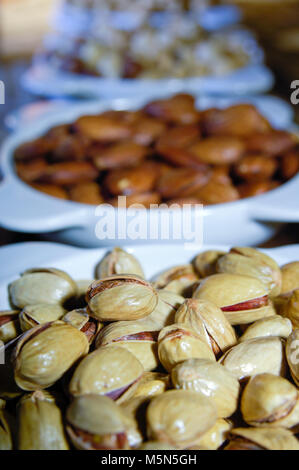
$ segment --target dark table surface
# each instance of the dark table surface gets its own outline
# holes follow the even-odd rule
[[[9,132],[4,123],[5,121],[5,117],[11,112],[26,104],[36,101],[36,97],[32,96],[24,90],[19,84],[19,79],[21,75],[30,63],[30,59],[19,59],[11,62],[7,62],[0,67],[0,80],[3,80],[5,84],[5,104],[0,106],[0,143]],[[299,224],[289,224],[284,226],[276,236],[263,245],[265,247],[273,247],[288,244],[299,243]],[[27,241],[41,241],[45,238],[39,235],[23,234],[8,231],[0,228],[0,246],[15,243]],[[299,112],[297,121],[299,122]]]

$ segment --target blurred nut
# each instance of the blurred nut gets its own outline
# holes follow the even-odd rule
[[[291,326],[293,326],[293,328],[299,328],[299,289],[295,289],[286,303],[282,306],[281,313],[285,318],[286,316],[285,320],[289,319],[291,322]]]
[[[70,187],[69,190],[70,199],[77,202],[84,204],[98,205],[103,203],[104,200],[101,194],[99,185],[94,182],[88,182],[86,183],[80,183]]]
[[[280,157],[280,169],[283,179],[287,180],[291,178],[296,175],[299,170],[299,155],[298,150],[296,151],[290,151]]]
[[[35,189],[39,191],[49,195],[55,197],[62,199],[68,199],[68,194],[66,190],[59,186],[52,184],[32,184],[31,186]]]
[[[206,359],[189,359],[175,366],[171,372],[171,378],[175,388],[180,389],[189,390],[200,393],[212,399],[217,409],[218,417],[224,418],[232,415],[236,410],[238,405],[239,389],[239,381],[225,367],[210,360]]]
[[[150,168],[147,168],[146,162],[142,165],[136,166],[132,168],[123,168],[111,170],[107,175],[104,181],[105,186],[111,195],[128,195],[142,193],[147,192],[153,190],[158,174]]]
[[[94,180],[98,177],[98,171],[90,162],[84,161],[80,162],[72,161],[70,162],[65,162],[53,164],[48,166],[35,180],[36,183],[42,183],[56,185],[70,185],[79,183],[90,182]]]
[[[281,294],[289,294],[296,289],[299,289],[299,261],[296,261],[286,264],[281,267],[282,279],[282,285]]]
[[[235,137],[225,136],[219,136],[215,137],[209,137],[203,140],[200,140],[188,149],[202,162],[210,164],[215,165],[231,164],[237,162],[241,158],[244,151],[244,145],[241,139]]]
[[[163,198],[170,199],[178,197],[186,197],[191,196],[199,191],[201,187],[207,184],[209,177],[209,173],[206,171],[196,171],[190,168],[173,168],[161,176],[157,184],[157,189]]]
[[[95,147],[91,150],[91,156],[96,167],[101,171],[119,168],[134,166],[142,162],[148,153],[148,149],[145,147],[136,143],[129,141],[124,141],[126,142],[117,143],[104,149]]]
[[[241,198],[244,198],[257,196],[263,194],[268,191],[275,189],[278,185],[278,182],[269,180],[265,180],[267,181],[254,182],[250,183],[245,183],[238,186],[237,188]]]
[[[224,184],[214,180],[213,181],[212,177],[208,183],[193,194],[204,204],[219,204],[227,202],[231,202],[239,199],[239,194],[237,189],[231,184]]]
[[[283,153],[289,151],[295,144],[295,140],[290,133],[285,131],[279,130],[271,130],[270,132],[253,134],[247,139],[246,144],[248,150],[252,152],[258,152],[274,156],[278,156]]]
[[[89,116],[83,116],[77,119],[73,127],[79,134],[95,141],[102,142],[112,142],[125,139],[129,137],[131,133],[130,127],[127,124],[116,119],[113,119],[106,116],[96,115],[91,115]]]
[[[252,181],[262,181],[270,179],[274,174],[278,166],[277,160],[266,155],[258,154],[253,155],[248,155],[244,157],[238,162],[234,165],[234,174],[241,179],[249,182]]]

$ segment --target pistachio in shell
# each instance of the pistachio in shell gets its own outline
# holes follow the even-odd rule
[[[85,334],[90,344],[93,342],[97,334],[103,326],[103,324],[90,317],[85,309],[76,309],[69,312],[63,316],[62,321],[66,322]]]
[[[158,353],[160,361],[164,368],[169,372],[177,364],[191,358],[204,358],[216,361],[215,360],[215,355],[210,347],[195,331],[183,324],[173,324],[162,329],[159,334],[158,341]]]
[[[256,375],[250,379],[243,392],[241,400],[241,411],[245,422],[252,426],[259,427],[257,426],[282,427],[291,428],[299,423],[299,396],[297,388],[284,378],[271,374],[266,373]]]
[[[89,344],[85,335],[72,326],[58,320],[57,322],[49,323],[33,328],[22,335],[17,343],[14,353],[14,375],[16,383],[21,389],[31,391],[38,389],[44,389],[50,387],[62,377],[66,371],[70,369],[78,360],[88,353],[89,348]]]
[[[230,250],[230,252],[220,257],[217,262],[216,269],[218,273],[226,273],[243,275],[247,276],[251,276],[260,280],[267,290],[270,296],[274,297],[280,294],[282,281],[282,277],[280,269],[277,263],[272,258],[258,250],[250,247],[235,247]]]
[[[220,362],[223,365],[240,380],[250,377],[257,374],[266,373],[270,373],[276,375],[284,375],[285,371],[285,366],[284,343],[280,337],[265,337],[249,339],[234,346],[221,357]]]
[[[39,303],[62,304],[70,298],[77,294],[77,288],[76,284],[68,274],[60,270],[52,268],[36,268],[25,271],[20,278],[13,282],[9,286],[9,293],[12,304],[16,307],[22,309],[28,305],[41,304]]]
[[[91,316],[100,321],[138,320],[147,316],[156,308],[158,301],[158,294],[151,284],[136,276],[130,275],[117,275],[109,277],[93,282],[87,292],[86,298],[88,305],[88,310]]]
[[[224,444],[228,437],[229,432],[232,428],[232,423],[228,420],[219,417],[213,427],[206,432],[199,440],[197,444],[201,449],[210,450],[216,450]]]
[[[287,429],[276,427],[278,428],[260,427],[258,428],[252,427],[246,428],[234,428],[230,433],[230,440],[228,444],[225,448],[225,450],[299,450],[299,443],[295,436]]]
[[[270,300],[267,291],[262,283],[257,279],[252,277],[227,273],[220,273],[208,277],[202,280],[194,293],[193,297],[197,299],[208,300],[214,303],[221,308],[231,325],[251,323],[261,318],[273,315],[276,313]]]
[[[144,278],[144,273],[142,268],[139,262],[134,255],[116,246],[111,252],[107,253],[101,261],[96,268],[96,277],[99,279],[114,275],[125,274],[131,274],[139,276]]]
[[[161,329],[166,326],[170,325],[174,322],[175,314],[180,305],[185,301],[184,297],[180,295],[162,288],[161,290],[157,290],[158,294],[158,302],[156,307],[150,315],[145,319],[151,320],[156,323],[159,328]]]
[[[139,381],[136,389],[134,393],[133,397],[153,397],[160,394],[164,393],[170,386],[170,382],[169,375],[164,373],[156,372],[145,372]]]
[[[5,310],[0,312],[0,339],[3,343],[7,343],[15,338],[20,334],[19,315],[19,310]]]
[[[121,404],[121,408],[126,414],[129,418],[132,424],[129,428],[128,433],[128,438],[130,447],[135,448],[139,447],[146,437],[146,428],[145,424],[146,420],[146,413],[149,402],[149,398],[144,396],[137,397],[132,397],[127,400]]]
[[[239,343],[240,342],[250,339],[261,337],[277,336],[286,339],[290,334],[292,330],[292,326],[291,321],[278,315],[272,315],[274,316],[264,318],[259,320],[248,326],[243,334],[239,339]]]
[[[290,296],[286,302],[282,307],[281,312],[282,315],[290,320],[292,324],[293,328],[299,328],[299,289],[295,289]]]
[[[165,289],[167,290],[183,296],[187,294],[194,284],[199,278],[194,269],[192,264],[181,265],[168,269],[159,275],[156,279],[153,286],[157,289]]]
[[[178,389],[189,390],[202,394],[212,399],[216,407],[218,413],[218,417],[225,418],[230,416],[236,411],[238,404],[238,400],[240,387],[237,378],[223,366],[213,361],[206,359],[189,359],[175,366],[171,372],[171,377],[174,387]]]
[[[5,401],[0,399],[0,451],[7,450],[12,450],[13,446],[12,437],[10,426],[7,417],[5,409]]]
[[[106,346],[96,350],[84,358],[77,367],[69,384],[69,392],[73,397],[90,394],[104,395],[120,403],[132,396],[139,380],[144,372],[143,366],[133,354],[125,348],[118,346]]]
[[[62,416],[60,409],[56,405],[54,397],[47,392],[39,390],[29,394],[24,395],[20,401],[18,407],[18,419],[19,423],[18,430],[18,450],[68,450],[69,446],[65,434]]]
[[[128,426],[128,417],[121,408],[111,399],[106,396],[90,394],[81,396],[75,397],[68,408],[66,417],[67,421],[67,431],[73,445],[80,450],[125,450],[129,449],[129,444],[127,432]]]
[[[217,412],[213,401],[201,394],[187,390],[171,390],[152,399],[147,409],[147,427],[149,439],[167,443],[180,449],[192,446],[215,424],[217,417]]]
[[[293,379],[298,388],[299,386],[299,329],[295,329],[290,335],[287,339],[286,344],[286,356],[290,371]]]
[[[20,325],[23,332],[24,332],[36,326],[55,321],[61,319],[65,312],[65,309],[61,305],[57,304],[51,304],[43,303],[39,304],[29,305],[23,308],[19,315]]]
[[[289,294],[296,289],[299,289],[299,261],[293,261],[295,262],[288,263],[284,265],[281,267],[282,279],[282,283],[281,294],[284,295]]]
[[[204,278],[213,274],[216,274],[216,265],[218,260],[221,256],[225,255],[225,251],[213,250],[207,250],[201,253],[200,253],[194,258],[193,263],[195,269],[201,278]]]
[[[175,315],[175,322],[178,323],[184,324],[194,330],[210,346],[216,356],[220,353],[222,353],[230,347],[237,343],[236,333],[220,308],[213,303],[207,300],[195,299],[186,299],[184,303],[180,306]]]
[[[157,342],[159,331],[159,329],[156,324],[151,321],[147,320],[148,316],[145,319],[134,322],[130,321],[123,321],[111,323],[102,329],[96,339],[96,348],[109,345],[112,346],[119,346],[125,348],[137,357],[143,366],[145,371],[150,371],[159,366],[158,353],[158,346]]]

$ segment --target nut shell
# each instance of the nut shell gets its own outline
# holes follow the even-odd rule
[[[239,339],[239,343],[240,342],[250,339],[262,337],[277,336],[285,339],[290,335],[292,330],[292,326],[291,322],[287,318],[283,318],[279,315],[275,315],[270,317],[264,318],[257,321],[250,325]]]
[[[4,311],[0,311],[0,339],[3,343],[7,343],[17,337],[20,332],[19,317],[19,310],[6,310]]]
[[[298,388],[299,386],[299,329],[295,329],[288,338],[286,344],[286,354],[287,360],[290,370],[292,377]]]
[[[231,436],[236,439],[236,446],[232,447],[230,443],[225,449],[244,450],[239,446],[243,442],[248,445],[254,450],[299,450],[299,446],[298,441],[289,430],[281,428],[255,428],[236,428],[231,431]]]
[[[191,446],[215,424],[217,416],[216,410],[212,401],[200,394],[194,392],[182,390],[171,390],[154,398],[151,402],[147,410],[147,426],[149,439],[152,439],[167,443],[171,445],[182,449]]]
[[[29,305],[24,307],[19,316],[21,328],[24,332],[36,326],[55,321],[61,319],[65,312],[64,308],[58,304],[46,304],[39,304]]]
[[[132,254],[125,251],[118,247],[116,247],[105,256],[99,264],[96,269],[96,277],[99,279],[105,278],[105,277],[117,274],[134,274],[144,278],[144,273],[142,268],[140,264],[136,258]]]

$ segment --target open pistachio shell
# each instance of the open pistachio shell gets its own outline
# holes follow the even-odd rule
[[[224,444],[228,437],[228,434],[232,428],[232,424],[230,421],[220,418],[219,417],[213,427],[206,432],[198,441],[197,445],[207,450],[216,450]]]
[[[234,346],[223,355],[220,361],[224,366],[240,380],[257,374],[266,373],[270,373],[276,375],[285,375],[284,343],[279,337],[264,337],[246,340]]]
[[[124,347],[137,357],[143,366],[145,371],[149,371],[154,369],[159,365],[158,354],[158,346],[157,341],[159,330],[156,324],[151,321],[147,321],[147,317],[144,319],[136,322],[124,321],[112,323],[102,329],[96,339],[96,347],[107,346],[107,345]]]
[[[38,268],[25,271],[20,278],[13,282],[9,286],[9,292],[12,304],[21,309],[28,305],[32,305],[40,303],[58,304],[62,304],[67,300],[77,294],[77,286],[70,276],[63,271],[52,268]]]
[[[85,309],[76,309],[69,312],[63,316],[62,321],[66,322],[66,323],[71,325],[79,330],[85,334],[89,342],[92,343],[96,336],[103,326],[103,324],[90,317]]]
[[[175,388],[180,389],[189,390],[200,393],[210,398],[214,401],[219,417],[223,418],[231,416],[237,408],[238,404],[239,391],[240,387],[236,377],[221,365],[206,359],[189,359],[179,364],[172,369],[171,374],[172,382]]]
[[[186,265],[182,265],[176,266],[165,271],[157,277],[154,283],[154,287],[157,289],[165,289],[169,291],[173,292],[179,295],[185,295],[194,283],[199,279],[191,263]]]
[[[226,254],[218,259],[216,269],[220,273],[227,273],[251,276],[258,279],[265,287],[270,295],[274,297],[280,294],[282,281],[282,277],[280,269],[277,263],[272,258],[258,250],[250,247],[234,247]]]
[[[286,318],[283,318],[279,315],[272,315],[274,316],[264,318],[257,321],[250,325],[239,339],[239,343],[240,342],[250,339],[261,337],[276,336],[286,339],[290,334],[292,330],[292,326],[291,321]]]
[[[299,329],[295,329],[288,338],[286,344],[286,354],[287,360],[290,370],[292,377],[298,388],[299,386]]]
[[[223,352],[230,347],[237,343],[236,335],[234,330],[219,307],[207,300],[195,299],[186,299],[184,303],[178,309],[175,316],[175,322],[178,323],[184,324],[198,333],[210,346],[215,354],[216,356],[219,352]]]
[[[243,392],[241,402],[241,409],[244,420],[251,426],[260,426],[283,427],[290,428],[298,424],[299,420],[299,396],[297,388],[287,380],[281,377],[265,373],[256,375],[250,379]]]
[[[0,399],[0,451],[5,450],[12,450],[13,446],[11,432],[9,424],[7,418],[5,410],[5,403],[4,401]]]
[[[17,385],[24,390],[32,390],[48,388],[63,376],[65,372],[81,358],[88,353],[89,345],[85,335],[75,328],[61,321],[57,321],[36,327],[23,334],[17,344],[14,353],[14,374]]]
[[[164,393],[168,389],[170,384],[169,375],[157,372],[145,372],[139,381],[136,389],[133,396],[136,397],[152,397]]]
[[[231,439],[229,443],[225,448],[225,450],[299,450],[299,442],[293,434],[289,430],[282,428],[276,428],[260,427],[258,428],[251,427],[247,428],[236,428],[231,431],[230,436]]]
[[[299,289],[299,261],[295,261],[290,263],[286,264],[281,267],[282,279],[282,285],[281,294],[290,294],[293,290],[298,289]]]
[[[215,361],[215,355],[210,347],[195,331],[182,324],[173,324],[162,329],[159,334],[158,341],[158,353],[160,361],[165,369],[169,372],[177,364],[188,359],[195,358],[203,358],[210,359]]]
[[[65,309],[61,305],[57,304],[51,304],[44,303],[40,304],[29,305],[24,307],[20,314],[19,318],[22,331],[26,331],[36,326],[55,321],[61,319],[65,312]]]
[[[137,275],[144,278],[144,273],[142,268],[139,262],[135,257],[135,256],[118,247],[116,247],[104,257],[98,265],[96,269],[96,278],[101,279],[112,275],[125,274],[132,274]]]
[[[215,424],[217,417],[216,409],[212,400],[200,394],[191,391],[181,390],[171,390],[152,399],[147,410],[147,426],[149,439],[160,441],[182,449],[193,445]]]
[[[194,259],[193,264],[200,277],[203,278],[211,275],[216,273],[216,265],[218,260],[221,256],[225,255],[225,252],[217,250],[208,250],[198,254]]]
[[[20,332],[19,317],[19,310],[5,310],[0,312],[0,341],[6,343],[12,340],[17,337]]]
[[[62,417],[60,409],[56,406],[54,398],[49,393],[41,391],[36,391],[31,394],[23,396],[19,404],[19,409],[18,446],[19,450],[68,450],[69,446],[65,435]]]
[[[173,292],[163,289],[158,291],[158,302],[156,307],[150,315],[146,319],[150,320],[156,323],[159,328],[161,329],[166,326],[171,325],[174,321],[175,314],[180,305],[185,301],[185,298],[182,296]]]
[[[263,284],[257,279],[252,277],[226,273],[220,273],[208,277],[201,281],[193,296],[195,299],[208,300],[216,304],[224,313],[226,317],[232,325],[241,324],[246,324],[251,323],[261,318],[273,315],[276,313],[268,297],[268,293]]]
[[[299,289],[295,289],[290,296],[287,301],[282,307],[281,312],[282,315],[290,320],[293,326],[293,328],[299,328]]]
[[[68,434],[74,446],[80,450],[108,450],[129,449],[129,445],[127,433],[128,422],[128,418],[121,408],[112,400],[105,396],[91,394],[74,398],[67,411],[67,420],[68,424],[67,429]]]
[[[78,396],[88,394],[92,394],[105,395],[119,402],[124,401],[132,395],[144,370],[142,365],[135,356],[126,349],[118,346],[106,346],[96,350],[83,359],[75,370],[69,386],[69,391],[72,396]]]
[[[151,285],[139,277],[131,275],[115,275],[95,282],[90,286],[86,297],[88,304],[90,315],[100,321],[136,320],[147,316],[154,310],[158,302],[158,295]]]

